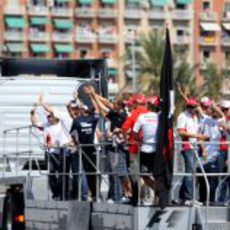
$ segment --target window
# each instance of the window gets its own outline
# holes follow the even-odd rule
[[[187,8],[187,5],[185,4],[176,4],[175,7],[177,9],[183,10]]]
[[[45,0],[31,0],[30,3],[30,5],[39,6],[45,6]]]
[[[203,1],[203,4],[202,5],[203,11],[209,11],[210,9],[210,2],[208,1]]]
[[[179,36],[184,36],[184,30],[180,30],[182,29],[176,31],[178,37]]]
[[[82,59],[86,58],[88,54],[88,50],[83,48],[81,50],[80,48],[79,55],[81,59]]]
[[[202,56],[203,54],[203,62],[208,62],[209,61],[211,56],[211,52],[208,50],[204,50]]]
[[[230,51],[226,51],[225,54],[225,61],[229,66],[230,62]]]
[[[230,2],[226,2],[225,5],[225,10],[226,12],[230,12]]]

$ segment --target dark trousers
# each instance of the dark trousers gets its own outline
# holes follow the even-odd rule
[[[83,149],[82,160],[83,166],[85,171],[88,184],[88,186],[91,192],[92,197],[95,201],[96,195],[96,183],[97,179],[96,172],[96,156],[95,151],[90,149],[91,150],[86,149],[84,151]],[[87,173],[94,173],[94,175],[90,175]]]
[[[68,198],[69,179],[70,165],[70,156],[67,149],[60,149],[59,153],[46,152],[46,159],[49,165],[49,173],[48,180],[49,184],[52,194],[52,198],[57,198],[61,200],[67,200]]]
[[[218,177],[214,176],[209,176],[208,179],[209,184],[210,188],[210,199],[209,201],[213,203],[215,202],[215,197],[216,191],[218,184]],[[199,194],[200,198],[199,201],[205,203],[207,199],[207,190],[205,181],[203,177],[200,177],[198,181],[199,181]],[[206,173],[219,173],[220,171],[218,167],[218,162],[216,161],[212,162],[205,163],[204,166],[203,166]],[[201,171],[198,167],[198,172],[202,172]]]
[[[80,176],[76,174],[79,173],[79,156],[78,152],[76,152],[71,155],[71,168],[73,175],[72,184],[72,188],[71,197],[72,199],[76,199],[78,196],[78,190],[79,180]],[[88,186],[86,177],[85,172],[82,166],[82,173],[81,177],[82,181],[81,186],[81,199],[83,200],[87,200],[88,194]]]

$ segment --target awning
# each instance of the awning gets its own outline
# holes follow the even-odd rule
[[[114,4],[118,1],[116,0],[102,0],[102,3],[105,4]]]
[[[7,46],[8,50],[11,52],[15,53],[27,51],[26,50],[24,46],[23,43],[8,43]]]
[[[168,0],[151,0],[151,4],[154,6],[165,6],[168,2]]]
[[[224,29],[229,30],[230,30],[230,23],[224,23],[222,24],[224,28]]]
[[[192,3],[193,0],[176,0],[176,3],[181,4],[185,4],[183,5],[188,4]]]
[[[209,22],[205,23],[200,23],[201,27],[204,31],[217,31],[215,32],[220,31],[221,31],[221,30],[220,26],[216,23],[210,23],[212,22],[208,23]]]
[[[31,48],[34,53],[46,53],[50,51],[50,48],[45,44],[31,44]]]
[[[7,26],[10,28],[19,28],[21,29],[25,27],[26,23],[24,19],[25,18],[19,17],[5,17],[5,21]]]
[[[45,17],[31,17],[31,21],[30,19],[31,23],[31,25],[45,25],[47,22],[47,18]]]
[[[114,68],[109,68],[108,71],[108,75],[113,76],[117,76],[118,74],[118,70]]]
[[[91,4],[92,2],[92,0],[79,0],[77,1],[81,4]]]
[[[69,53],[73,52],[73,47],[70,45],[55,45],[55,50],[59,53]]]
[[[73,25],[72,21],[71,21],[67,19],[55,19],[54,22],[55,28],[60,29],[72,29]]]

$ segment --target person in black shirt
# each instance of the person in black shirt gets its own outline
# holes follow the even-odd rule
[[[128,171],[128,153],[125,149],[125,141],[122,133],[120,129],[127,116],[127,114],[124,108],[124,103],[120,100],[118,100],[113,103],[109,102],[108,100],[97,94],[94,89],[90,86],[88,86],[88,94],[93,105],[97,107],[101,115],[106,118],[111,122],[111,128],[110,130],[112,134],[113,143],[107,147],[109,153],[111,153],[109,157],[111,162],[113,161],[114,155],[119,154],[119,161],[117,166],[112,170],[119,174],[119,178],[122,186],[124,195],[125,195],[124,199],[126,202],[126,198],[131,196],[132,192],[131,191],[131,187],[129,179],[126,175]],[[115,144],[117,147],[112,146]],[[113,165],[113,163],[110,164]]]
[[[97,125],[99,118],[98,110],[95,108],[95,112],[93,114],[86,105],[82,105],[82,113],[77,117],[73,120],[73,123],[71,129],[71,134],[75,141],[75,144],[79,144],[84,145],[80,147],[82,151],[82,159],[83,167],[85,171],[89,188],[90,189],[93,200],[95,200],[96,196],[96,150],[94,145],[94,141],[95,133]],[[95,173],[95,175],[87,175],[87,173]],[[77,136],[78,138],[75,137]]]

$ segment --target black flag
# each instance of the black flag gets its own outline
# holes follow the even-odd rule
[[[165,208],[169,203],[170,191],[173,174],[173,154],[174,150],[173,139],[173,117],[174,103],[173,80],[173,64],[171,46],[170,41],[170,37],[168,28],[166,28],[166,34],[165,47],[162,66],[160,84],[160,100],[161,112],[159,118],[159,123],[157,137],[157,142],[156,157],[154,163],[154,176],[156,180],[157,186],[157,192],[159,196],[159,203],[161,208]]]

